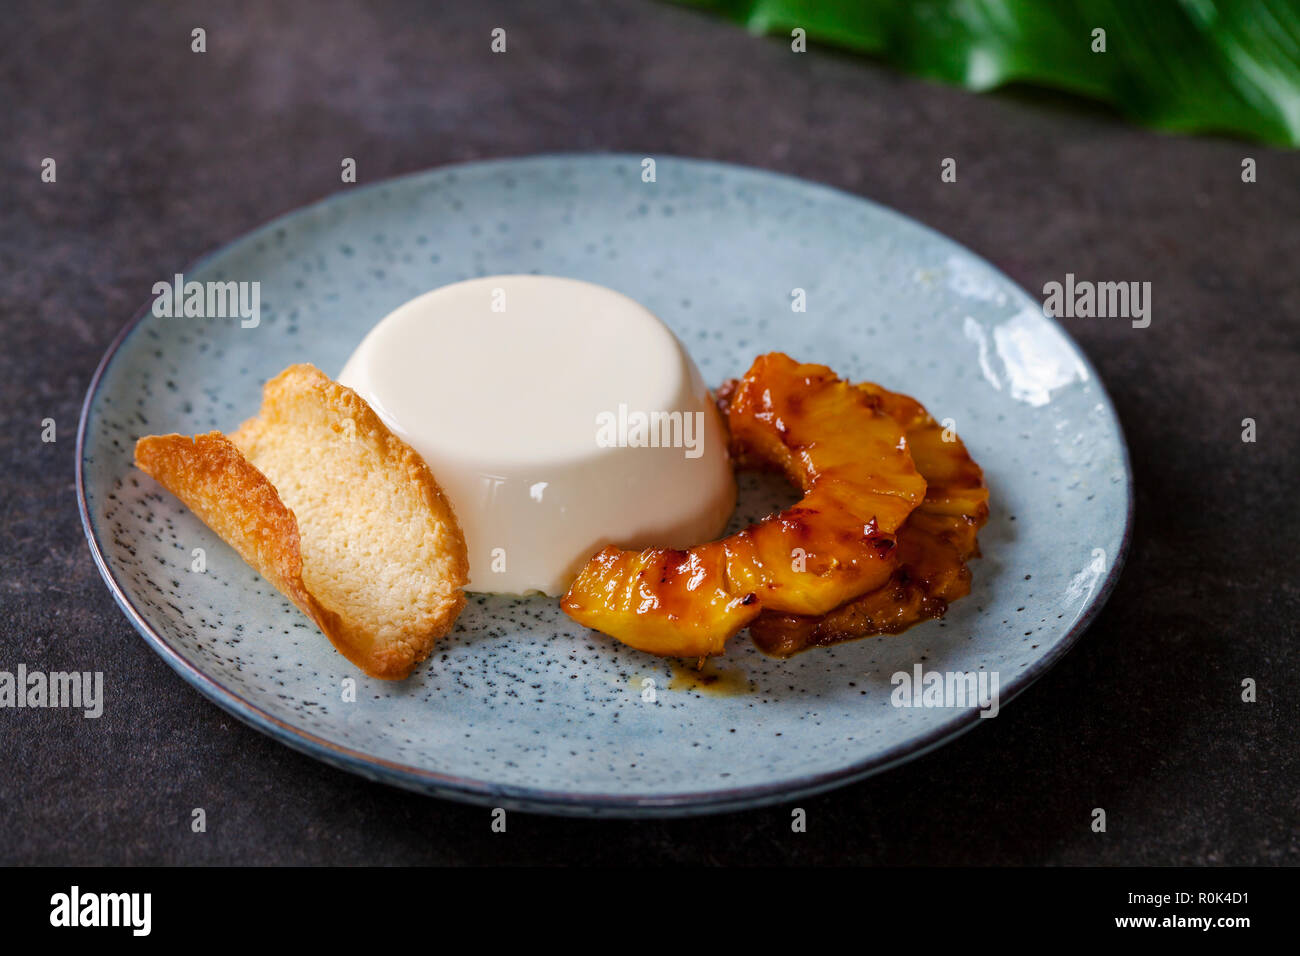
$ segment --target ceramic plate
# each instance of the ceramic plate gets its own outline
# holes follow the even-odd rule
[[[1033,298],[968,250],[878,204],[758,169],[660,157],[653,183],[643,182],[640,156],[538,156],[449,167],[342,192],[264,226],[182,271],[186,280],[259,281],[262,311],[256,328],[230,319],[157,318],[147,306],[113,343],[90,385],[80,424],[77,479],[83,520],[93,554],[116,600],[149,644],[204,696],[278,740],[346,770],[432,795],[542,812],[629,815],[704,812],[786,800],[858,779],[928,750],[980,721],[980,704],[902,707],[899,673],[986,673],[997,676],[1000,706],[1044,672],[1077,639],[1109,593],[1125,552],[1131,504],[1127,451],[1112,406],[1090,362]],[[306,618],[176,500],[130,464],[140,434],[231,429],[258,410],[261,383],[290,363],[308,361],[335,375],[366,332],[395,306],[431,288],[480,275],[529,272],[583,278],[631,295],[667,321],[713,384],[743,372],[758,353],[777,350],[909,393],[954,425],[986,472],[992,502],[971,596],[955,604],[943,621],[782,661],[765,658],[742,633],[706,679],[574,625],[550,599],[472,596],[455,629],[411,679],[394,685],[360,676]],[[735,526],[792,501],[790,489],[746,476]],[[344,701],[344,678],[357,679],[356,701]],[[196,547],[203,549],[205,570],[194,571]]]

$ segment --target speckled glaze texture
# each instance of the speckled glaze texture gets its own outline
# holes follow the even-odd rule
[[[239,320],[141,317],[111,349],[86,399],[78,467],[87,532],[110,587],[141,633],[204,695],[284,742],[357,773],[439,796],[558,813],[662,814],[731,809],[825,789],[913,757],[980,721],[974,708],[898,708],[891,703],[891,674],[913,669],[998,672],[1003,704],[1069,648],[1106,596],[1123,560],[1131,507],[1127,454],[1110,402],[1089,363],[1035,301],[983,261],[941,236],[869,201],[771,173],[707,162],[658,158],[655,183],[643,183],[640,156],[551,156],[450,167],[351,190],[277,220],[185,270],[186,280],[259,281],[263,313],[257,328],[241,328]],[[555,274],[601,283],[634,297],[667,321],[714,384],[744,371],[757,353],[776,350],[911,394],[954,425],[987,473],[992,507],[970,595],[939,622],[782,661],[764,658],[742,633],[720,666],[749,691],[731,694],[672,688],[674,667],[574,625],[551,600],[472,596],[454,631],[408,682],[368,680],[343,660],[315,627],[185,508],[130,464],[134,439],[146,433],[230,430],[257,410],[262,382],[291,362],[310,361],[334,375],[369,328],[400,303],[441,284],[510,271]],[[789,502],[793,492],[769,480],[745,475],[733,527]],[[206,572],[190,571],[194,547],[206,550]],[[807,312],[791,310],[793,289],[806,290]],[[346,678],[357,680],[356,702],[343,700]]]

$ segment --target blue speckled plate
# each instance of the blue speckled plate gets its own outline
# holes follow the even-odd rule
[[[243,329],[237,319],[159,319],[145,308],[112,344],[88,391],[79,430],[78,489],[90,547],[114,596],[146,640],[200,692],[238,717],[295,748],[365,776],[443,797],[555,813],[641,815],[732,809],[788,799],[858,779],[926,751],[979,721],[976,707],[894,707],[891,675],[903,671],[997,672],[1002,705],[1064,654],[1102,604],[1122,564],[1132,506],[1127,454],[1114,412],[1096,373],[1072,341],[1025,292],[973,254],[922,226],[863,199],[773,173],[700,161],[658,158],[656,183],[643,182],[640,156],[542,156],[449,167],[343,192],[264,226],[185,270],[186,279],[260,281],[261,325]],[[732,641],[717,682],[704,689],[666,663],[573,625],[551,600],[473,596],[454,631],[410,680],[395,685],[362,677],[301,614],[179,503],[131,466],[132,443],[143,433],[231,429],[258,409],[261,382],[292,362],[309,361],[335,375],[368,328],[399,304],[429,289],[473,276],[525,272],[557,274],[603,283],[644,303],[673,327],[711,382],[741,373],[759,352],[776,350],[914,394],[940,419],[950,418],[987,474],[993,503],[971,594],[939,622],[782,661],[762,657],[743,634]],[[790,491],[746,477],[737,524],[790,500]],[[206,571],[191,571],[194,548],[206,549]],[[344,701],[344,678],[357,679],[356,701]],[[794,289],[805,289],[807,310],[792,311]]]

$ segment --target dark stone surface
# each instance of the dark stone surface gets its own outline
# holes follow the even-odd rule
[[[381,3],[184,4],[8,4],[0,47],[0,413],[1,417],[0,668],[103,669],[109,707],[97,722],[66,711],[0,711],[0,862],[758,862],[1159,864],[1300,862],[1300,769],[1297,765],[1297,380],[1300,376],[1300,158],[1253,144],[1162,136],[1048,94],[976,96],[895,74],[870,62],[820,50],[802,56],[724,23],[644,0],[614,2],[434,5]],[[339,156],[356,156],[363,182],[453,161],[567,149],[696,155],[767,167],[835,185],[894,206],[969,245],[1033,291],[1064,275],[1153,282],[1153,325],[1144,331],[1117,320],[1066,320],[1110,388],[1131,444],[1137,483],[1135,536],[1127,568],[1105,612],[1064,661],[994,720],[926,757],[872,780],[808,801],[809,833],[790,834],[788,807],[678,822],[582,822],[513,815],[507,836],[491,834],[486,810],[424,799],[327,768],[238,723],[190,689],[135,633],[98,579],[77,521],[72,459],[79,405],[97,360],[156,280],[273,216],[338,189]],[[489,30],[508,28],[509,53],[489,54]],[[1091,833],[1089,812],[1099,805],[1109,812],[1108,833]],[[207,28],[208,53],[189,52],[191,27]],[[189,811],[206,807],[210,831],[191,834]],[[42,157],[58,159],[58,183],[40,183]],[[1258,184],[1241,183],[1242,157],[1258,159]],[[939,162],[956,157],[959,182],[941,184]],[[1258,419],[1259,442],[1242,444],[1240,421]],[[1258,703],[1240,702],[1242,678],[1258,680]],[[56,418],[58,443],[40,442],[40,421]]]

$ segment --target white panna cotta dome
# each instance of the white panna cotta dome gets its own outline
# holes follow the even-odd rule
[[[455,509],[468,545],[471,591],[560,595],[594,552],[609,543],[625,548],[684,547],[714,539],[722,532],[734,507],[736,491],[722,421],[698,370],[676,337],[653,313],[625,295],[585,281],[533,275],[505,275],[458,282],[409,300],[375,326],[349,359],[338,380],[359,393],[392,430],[422,455]]]

